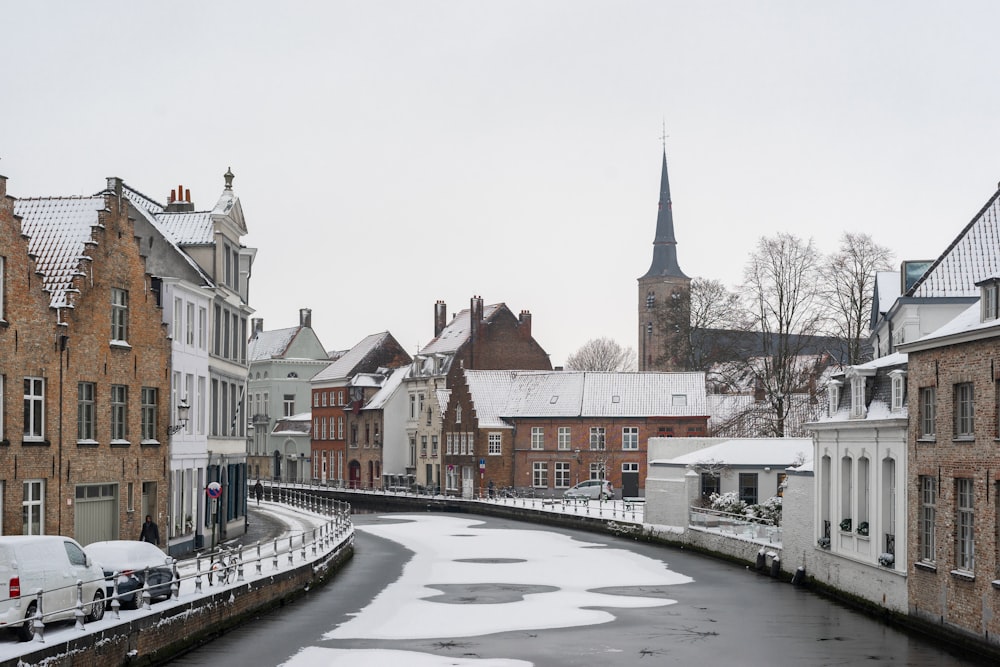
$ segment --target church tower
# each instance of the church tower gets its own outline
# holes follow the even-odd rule
[[[648,271],[638,279],[638,370],[643,371],[682,371],[687,369],[689,354],[690,306],[690,278],[683,273],[678,264],[666,156],[664,149],[661,176],[660,193],[652,262]]]

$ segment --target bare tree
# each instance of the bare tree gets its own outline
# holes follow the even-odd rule
[[[802,391],[817,374],[816,362],[802,353],[809,342],[806,337],[819,334],[823,329],[827,319],[820,279],[821,256],[811,241],[804,241],[790,234],[781,233],[776,236],[761,238],[744,271],[744,297],[761,336],[762,354],[742,370],[749,375],[757,392],[761,394],[770,414],[769,435],[780,437],[785,436],[785,423],[791,403],[792,394]]]
[[[868,331],[873,301],[875,276],[877,271],[890,270],[894,255],[889,249],[876,243],[869,234],[844,232],[841,237],[839,250],[831,256],[822,272],[828,300],[832,311],[832,333],[844,341],[846,363],[852,365],[865,362],[864,339]]]
[[[568,370],[589,371],[635,371],[637,362],[635,350],[631,347],[623,348],[619,343],[609,338],[603,337],[590,340],[573,353],[566,359],[565,366]]]
[[[716,279],[695,278],[691,284],[690,307],[690,334],[687,369],[699,371],[707,371],[716,364],[746,355],[744,347],[746,340],[741,334],[751,330],[751,320],[738,294]]]

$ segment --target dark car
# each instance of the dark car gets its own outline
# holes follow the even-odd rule
[[[137,607],[142,604],[143,587],[148,573],[150,600],[170,598],[173,574],[172,559],[152,543],[127,540],[112,540],[92,543],[84,547],[85,553],[102,568],[107,582],[107,600],[112,600],[114,595],[115,575],[117,575],[118,598],[123,606]]]

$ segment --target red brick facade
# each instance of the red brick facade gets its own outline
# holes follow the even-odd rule
[[[999,579],[997,498],[1000,491],[1000,459],[997,455],[998,424],[997,411],[1000,374],[1000,337],[909,352],[908,379],[910,424],[908,438],[909,475],[908,486],[908,549],[910,564],[908,591],[911,614],[988,639],[1000,634],[1000,591],[993,583]],[[955,410],[963,391],[957,387],[964,384],[972,387],[973,409],[973,429],[971,435],[957,433]],[[930,388],[935,389],[934,435],[925,434],[923,390]],[[971,511],[959,511],[958,489],[966,490],[965,497],[971,501]],[[924,518],[933,511],[934,541],[928,540]],[[928,504],[922,491],[925,482],[937,491],[935,502]],[[963,558],[961,544],[972,547],[972,559]],[[972,526],[971,535],[959,525]]]
[[[167,509],[168,434],[170,348],[157,299],[136,242],[125,202],[114,194],[105,195],[105,210],[99,212],[70,291],[70,308],[50,309],[49,294],[42,291],[42,276],[36,274],[20,232],[20,222],[12,214],[13,200],[6,197],[6,182],[0,178],[0,248],[5,259],[4,300],[6,307],[0,331],[0,374],[3,378],[3,432],[0,461],[4,485],[3,534],[18,534],[33,529],[22,521],[26,493],[41,491],[35,506],[43,511],[42,533],[71,535],[84,542],[95,539],[138,538],[144,508],[162,521]],[[45,392],[39,404],[43,411],[41,436],[30,437],[24,423],[25,379]],[[126,344],[111,343],[112,288],[128,293]],[[82,382],[92,388],[93,437],[78,441],[78,388]],[[125,399],[124,438],[111,444],[111,386]],[[155,437],[143,440],[143,387],[156,392],[156,402],[146,411],[155,413]],[[76,517],[76,507],[104,497],[100,519]],[[118,511],[108,511],[112,495]],[[150,494],[143,504],[143,489]]]

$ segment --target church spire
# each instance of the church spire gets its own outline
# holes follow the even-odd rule
[[[660,196],[652,263],[646,274],[640,278],[672,277],[687,278],[678,265],[676,247],[676,241],[674,235],[671,200],[668,175],[666,155],[664,149],[661,176]]]

